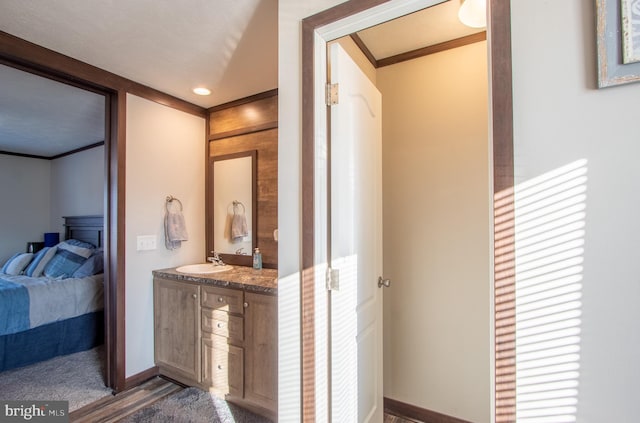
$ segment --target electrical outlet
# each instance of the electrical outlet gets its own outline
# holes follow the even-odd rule
[[[137,251],[151,250],[155,250],[157,247],[157,237],[154,235],[141,235],[137,237]]]

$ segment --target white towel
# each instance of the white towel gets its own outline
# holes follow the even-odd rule
[[[179,212],[168,211],[165,215],[165,245],[167,249],[173,250],[181,247],[181,242],[188,240],[185,221],[183,214]]]
[[[245,214],[234,214],[232,219],[231,226],[231,236],[232,240],[237,241],[244,237],[248,235],[248,229]]]

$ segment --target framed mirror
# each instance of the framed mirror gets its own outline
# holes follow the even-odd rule
[[[207,198],[208,206],[213,212],[208,237],[208,257],[217,252],[225,263],[231,264],[251,266],[253,249],[257,244],[257,150],[211,157],[209,173],[211,180],[209,185],[210,189]]]

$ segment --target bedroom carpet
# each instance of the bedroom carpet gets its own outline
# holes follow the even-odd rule
[[[6,371],[0,373],[0,400],[64,400],[69,401],[69,411],[74,410],[103,397],[111,395],[111,390],[105,386],[103,380],[104,346],[100,346],[93,349],[65,356],[58,357],[36,364]]]

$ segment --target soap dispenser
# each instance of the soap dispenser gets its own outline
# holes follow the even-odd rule
[[[261,269],[262,267],[262,255],[260,252],[259,248],[256,247],[254,250],[253,257],[253,268],[256,269]]]

